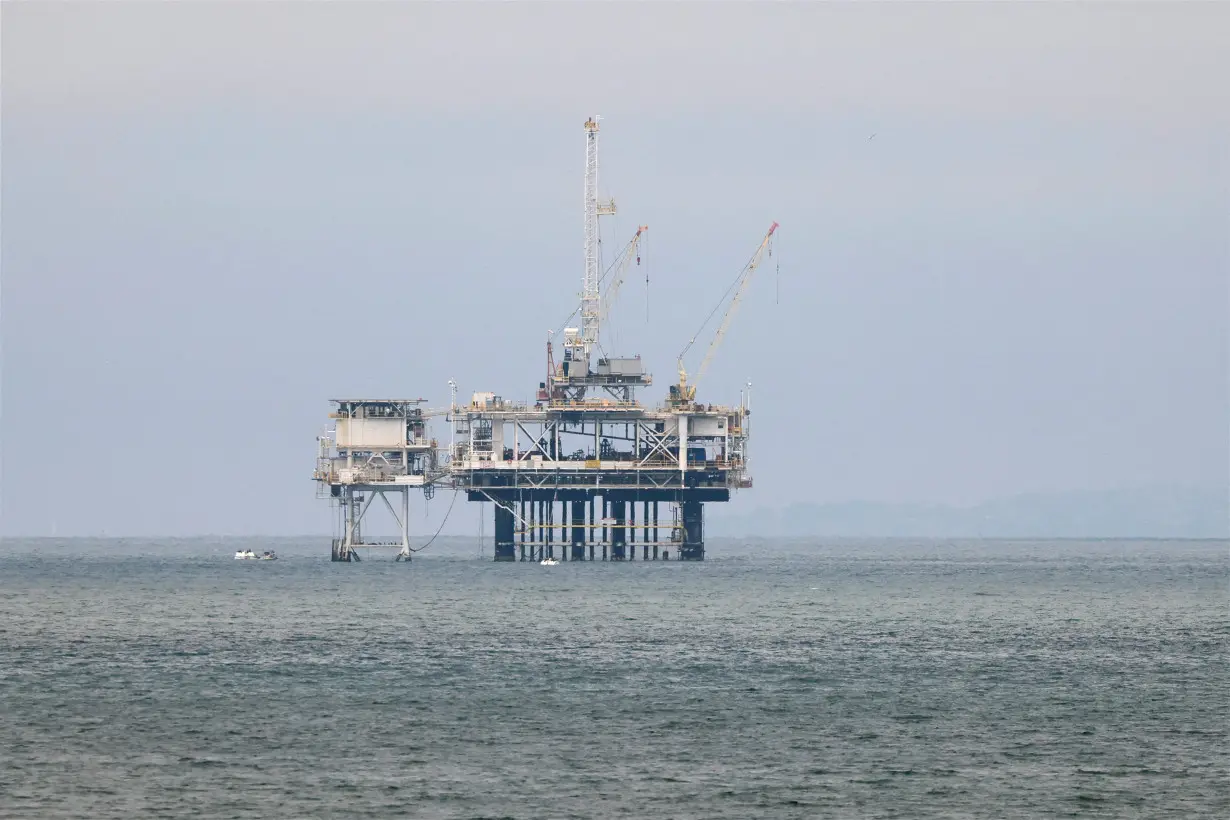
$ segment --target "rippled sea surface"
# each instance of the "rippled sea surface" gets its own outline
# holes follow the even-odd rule
[[[7,818],[258,817],[638,818],[863,817],[1229,817],[1230,577],[1227,542],[1098,542],[716,541],[705,563],[497,565],[478,555],[477,540],[440,542],[407,566],[382,553],[353,565],[329,563],[327,542],[311,539],[7,540],[0,547],[0,816]],[[277,562],[234,561],[238,546],[279,551]]]

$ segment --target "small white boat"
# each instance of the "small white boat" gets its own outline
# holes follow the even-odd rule
[[[269,550],[271,551],[266,551],[260,556],[259,560],[276,560],[277,558],[275,551]]]
[[[540,561],[540,565],[545,566],[553,566],[558,565],[559,561],[553,558],[547,558]]]
[[[246,549],[235,552],[235,560],[257,560],[257,555],[250,549]]]

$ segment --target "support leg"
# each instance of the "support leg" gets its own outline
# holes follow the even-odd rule
[[[589,532],[588,536],[589,548],[589,560],[594,561],[594,543],[596,540],[597,531],[595,513],[595,499],[591,496],[589,499]]]
[[[626,537],[628,532],[625,528],[626,522],[626,502],[620,500],[611,502],[614,524],[612,528],[611,547],[611,561],[624,561],[626,557]]]
[[[585,537],[586,533],[585,520],[585,502],[581,500],[571,502],[571,539],[572,545],[571,560],[582,562],[585,558]]]
[[[704,560],[703,513],[702,502],[686,500],[681,503],[683,539],[680,551],[680,560],[690,560],[697,561]]]
[[[495,549],[494,560],[498,562],[510,562],[515,560],[514,541],[514,517],[510,502],[498,500],[493,504],[495,521],[494,535]]]
[[[408,560],[410,554],[409,549],[410,545],[409,536],[410,493],[409,487],[405,487],[402,493],[402,525],[403,549]]]
[[[635,540],[636,534],[636,501],[634,500],[627,503],[628,513],[627,527],[626,529],[627,537],[626,552],[627,560],[634,560],[636,556]]]
[[[592,562],[594,559],[595,545],[594,547],[595,535],[594,508],[594,500],[591,496],[588,501],[588,516],[586,530],[586,539],[588,546],[588,560]]]
[[[351,487],[343,487],[340,504],[342,508],[342,526],[341,537],[334,540],[331,556],[331,560],[335,562],[350,562],[352,558],[352,544],[356,537],[358,525],[358,503]]]
[[[402,502],[401,518],[400,521],[402,532],[402,544],[401,549],[395,558],[396,562],[409,562],[412,558],[409,545],[409,523],[410,501],[410,489],[407,487],[401,490]]]

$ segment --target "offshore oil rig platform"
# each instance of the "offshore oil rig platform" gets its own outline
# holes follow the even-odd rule
[[[772,250],[776,221],[705,322],[678,356],[678,377],[660,406],[644,406],[635,393],[653,383],[639,356],[607,356],[600,343],[600,330],[634,257],[639,265],[639,246],[648,228],[641,226],[605,271],[600,256],[599,217],[616,213],[614,201],[598,199],[598,117],[585,121],[584,268],[578,327],[565,327],[557,361],[555,340],[548,336],[545,380],[539,383],[534,404],[510,402],[491,392],[474,392],[468,405],[458,403],[456,382],[449,381],[451,400],[448,408],[425,409],[423,399],[354,398],[333,400],[332,428],[319,437],[315,478],[319,496],[333,500],[337,519],[331,554],[334,561],[359,561],[361,548],[397,547],[396,560],[410,560],[409,501],[412,489],[431,497],[439,487],[494,506],[494,561],[670,560],[704,560],[704,503],[729,501],[733,490],[749,488],[750,383],[733,406],[697,402],[696,382],[706,371],[753,273]],[[363,522],[378,497],[401,529],[398,538],[365,540]],[[725,313],[691,382],[683,360],[707,325],[725,305]],[[451,425],[450,442],[442,447],[426,433],[429,420],[440,415]]]

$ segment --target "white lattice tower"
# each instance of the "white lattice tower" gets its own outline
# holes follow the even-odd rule
[[[586,134],[586,161],[584,185],[584,200],[585,264],[581,308],[582,323],[581,336],[586,360],[598,339],[600,306],[600,273],[598,214],[599,210],[597,189],[598,175],[598,154],[599,116],[588,118],[584,126]]]

